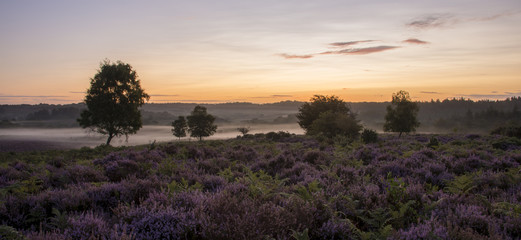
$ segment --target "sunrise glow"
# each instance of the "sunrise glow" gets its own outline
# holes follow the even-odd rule
[[[485,1],[393,1],[376,3],[364,1],[170,1],[54,1],[1,1],[0,6],[0,104],[43,103],[65,104],[81,102],[93,76],[104,59],[119,60],[131,64],[139,75],[143,87],[151,96],[151,102],[159,103],[172,102],[244,102],[265,103],[290,100],[307,100],[314,94],[337,95],[347,101],[389,101],[392,93],[401,89],[409,91],[413,99],[424,101],[449,98],[498,99],[521,95],[521,2],[517,0]]]

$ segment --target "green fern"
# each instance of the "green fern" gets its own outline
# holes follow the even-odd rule
[[[313,200],[313,193],[317,192],[320,190],[319,183],[317,180],[314,180],[308,184],[306,188],[306,186],[298,186],[296,189],[296,195],[306,201],[310,201]]]
[[[514,217],[521,217],[521,205],[505,202],[500,202],[492,204],[493,209],[493,213],[499,215],[504,215]]]
[[[24,236],[15,229],[13,227],[5,225],[0,225],[0,239],[13,240],[24,240],[27,238]]]
[[[308,240],[310,239],[308,234],[308,230],[307,228],[302,232],[298,232],[294,230],[290,230],[292,231],[292,235],[291,236],[296,240]]]
[[[190,185],[188,181],[186,179],[182,178],[180,182],[175,181],[175,180],[171,182],[171,183],[167,185],[168,191],[168,192],[172,193],[173,192],[181,192],[185,191],[202,190],[203,188],[202,184],[198,183],[200,182],[195,182],[194,184]]]
[[[245,177],[243,177],[243,180],[248,183],[249,191],[253,198],[260,196],[264,198],[269,198],[275,194],[282,191],[279,191],[284,185],[287,179],[280,179],[277,177],[274,178],[262,170],[259,171],[254,173],[254,172],[249,171]]]
[[[233,172],[229,166],[228,168],[222,169],[224,170],[219,171],[218,175],[224,178],[229,182],[233,182],[235,181],[235,177],[233,173]]]
[[[475,178],[473,174],[467,174],[455,177],[452,181],[447,182],[447,186],[445,187],[445,191],[455,194],[466,194],[470,193],[477,187],[475,182]]]
[[[50,225],[54,227],[56,229],[63,230],[69,226],[68,216],[65,214],[60,212],[58,209],[54,208],[52,210],[52,214],[55,216],[50,218]]]

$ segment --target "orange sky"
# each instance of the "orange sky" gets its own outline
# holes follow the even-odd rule
[[[406,89],[416,101],[460,97],[475,99],[503,99],[521,94],[521,2],[517,0],[507,1],[391,1],[383,3],[369,3],[365,1],[274,1],[148,1],[91,1],[82,3],[67,1],[35,1],[0,1],[0,104],[43,103],[63,104],[81,102],[85,91],[103,59],[118,60],[131,64],[140,76],[143,88],[152,96],[151,102],[254,102],[259,103],[289,100],[308,100],[313,94],[338,95],[346,101],[389,101],[393,92]]]

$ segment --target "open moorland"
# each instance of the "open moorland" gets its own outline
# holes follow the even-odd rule
[[[103,147],[44,151],[0,152],[0,234],[12,239],[304,239],[521,239],[521,143],[519,139],[496,135],[407,135],[400,138],[396,135],[381,135],[376,143],[349,142],[341,138],[330,141],[321,141],[308,137],[279,132],[265,134],[248,135],[234,139],[197,142],[177,142],[129,147]]]

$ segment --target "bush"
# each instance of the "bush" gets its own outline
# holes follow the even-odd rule
[[[291,135],[289,132],[280,131],[278,132],[269,132],[265,134],[266,139],[267,139],[275,141],[279,141],[283,139],[291,137],[292,133]]]
[[[492,143],[493,148],[503,150],[513,149],[514,148],[521,145],[521,140],[514,138],[504,138],[506,139],[501,139],[497,141]]]
[[[12,227],[4,225],[0,225],[0,239],[13,240],[22,240],[26,239],[26,238]]]
[[[369,129],[364,129],[361,134],[361,138],[362,142],[366,144],[370,143],[374,143],[378,141],[378,135],[376,132],[376,131]]]
[[[440,143],[439,143],[438,139],[433,136],[434,137],[431,137],[428,144],[427,143],[427,147],[432,148],[430,149],[434,149],[438,147],[439,147]]]
[[[519,139],[521,139],[521,126],[517,125],[511,125],[509,126],[502,126],[495,129],[491,131],[491,134],[495,134],[500,135],[511,137],[515,137]]]

